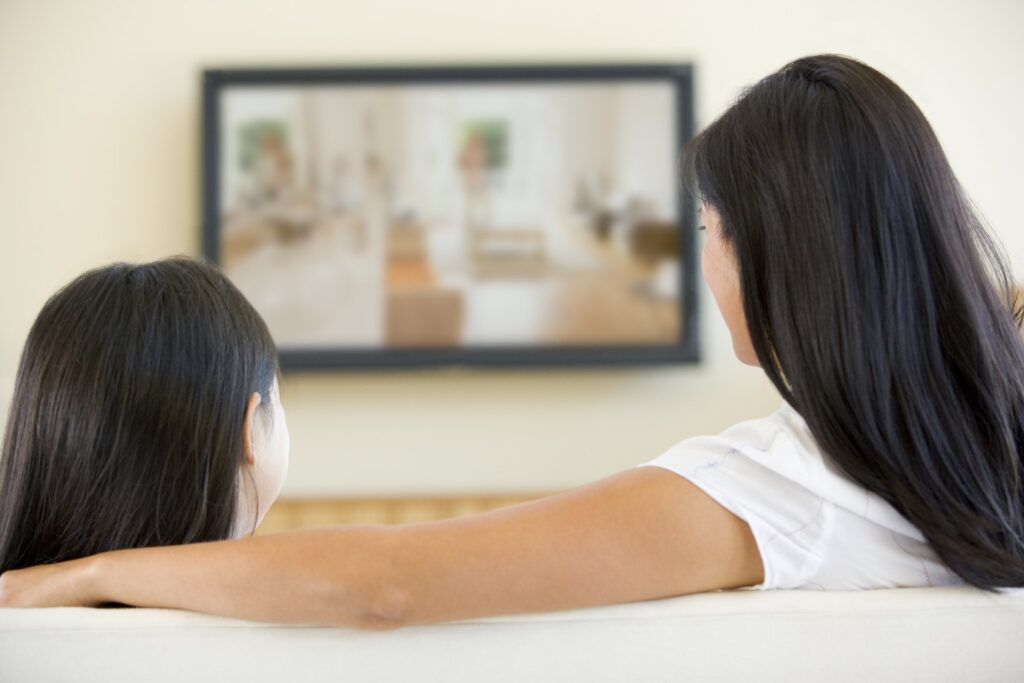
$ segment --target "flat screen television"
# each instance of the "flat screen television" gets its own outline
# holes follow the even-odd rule
[[[206,70],[203,75],[203,250],[206,258],[218,264],[263,316],[278,344],[284,369],[460,365],[610,365],[699,361],[694,211],[679,184],[679,152],[693,133],[692,67],[684,64],[596,65],[229,69]]]

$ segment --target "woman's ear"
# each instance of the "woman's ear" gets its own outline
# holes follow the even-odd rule
[[[243,458],[246,463],[251,466],[255,464],[255,454],[253,449],[252,428],[254,421],[255,412],[261,402],[261,397],[258,392],[254,392],[250,397],[248,401],[243,422],[243,438],[242,442],[243,446]]]

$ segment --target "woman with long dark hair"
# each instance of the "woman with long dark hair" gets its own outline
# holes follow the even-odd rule
[[[731,334],[738,359],[762,367],[786,401],[775,414],[734,426],[719,435],[687,439],[643,465],[560,495],[460,519],[396,526],[349,526],[222,542],[114,552],[0,576],[0,603],[10,605],[93,604],[106,601],[190,609],[252,619],[381,628],[505,613],[555,610],[738,587],[832,589],[968,584],[984,589],[1024,586],[1024,347],[1019,328],[1022,318],[1004,262],[962,192],[932,130],[911,99],[884,75],[852,59],[827,55],[799,59],[756,84],[689,145],[687,159],[707,233],[702,256],[703,273]]]
[[[84,273],[48,300],[31,328],[22,356],[0,460],[0,571],[72,559],[112,550],[239,538],[256,526],[280,489],[287,462],[288,436],[277,388],[277,352],[265,324],[239,291],[217,269],[196,261],[175,259],[140,265],[118,264]]]

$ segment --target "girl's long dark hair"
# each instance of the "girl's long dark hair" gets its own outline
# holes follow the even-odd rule
[[[107,550],[225,539],[233,533],[242,449],[242,431],[248,396],[259,391],[266,406],[277,369],[277,352],[264,322],[236,288],[217,269],[197,261],[180,258],[140,265],[118,264],[84,273],[57,293],[45,305],[31,328],[20,363],[0,460],[0,571],[75,558]]]
[[[744,309],[753,346],[763,369],[786,400],[802,415],[825,453],[858,483],[882,497],[919,528],[942,561],[968,584],[987,589],[1024,585],[1024,343],[1019,330],[1024,317],[1004,255],[987,233],[958,183],[930,125],[909,96],[880,72],[846,57],[824,55],[796,60],[748,89],[731,108],[693,140],[687,151],[688,166],[700,197],[719,212],[724,236],[737,256]]]

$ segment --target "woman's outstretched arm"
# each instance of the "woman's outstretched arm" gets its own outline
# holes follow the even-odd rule
[[[749,526],[683,477],[655,466],[631,469],[568,492],[469,517],[397,526],[347,526],[286,533],[240,540],[113,552],[70,562],[11,572],[0,576],[0,606],[90,605],[115,602],[147,607],[172,607],[253,620],[380,629],[501,614],[549,611],[650,599],[757,584],[764,580],[761,559]]]

